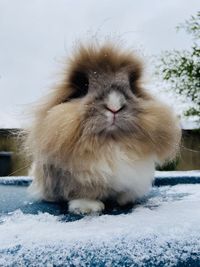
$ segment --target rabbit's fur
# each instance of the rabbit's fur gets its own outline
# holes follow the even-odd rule
[[[143,196],[149,189],[153,180],[155,163],[173,159],[178,151],[181,133],[178,121],[169,107],[155,99],[141,85],[142,64],[133,53],[119,48],[111,44],[105,44],[101,46],[80,46],[68,61],[64,79],[43,102],[37,109],[32,126],[28,130],[27,138],[25,143],[33,160],[31,174],[35,177],[31,187],[43,199],[51,201],[69,201],[69,210],[77,213],[98,212],[104,208],[102,201],[109,197],[116,199],[121,205],[132,202],[137,198]]]

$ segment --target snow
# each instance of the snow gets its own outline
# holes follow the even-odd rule
[[[155,177],[161,177],[165,178],[172,177],[200,177],[200,170],[193,170],[191,171],[156,171],[155,173]]]
[[[0,177],[0,184],[11,185],[21,184],[24,183],[28,183],[32,181],[32,178],[31,178],[27,176],[3,176],[5,177]]]
[[[127,267],[134,263],[134,266],[144,266],[144,262],[153,261],[153,266],[157,266],[157,264],[164,261],[163,266],[174,266],[180,261],[186,261],[189,257],[192,259],[200,259],[200,213],[199,209],[200,203],[200,184],[195,185],[180,185],[172,186],[154,187],[145,201],[137,205],[127,214],[116,215],[88,216],[76,221],[70,222],[65,222],[65,215],[56,216],[45,213],[40,213],[36,215],[25,214],[18,210],[7,215],[0,217],[0,266],[34,266],[37,261],[37,266],[122,266],[122,261]]]

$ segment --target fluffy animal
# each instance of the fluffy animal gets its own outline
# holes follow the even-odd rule
[[[132,202],[146,194],[150,188],[154,177],[155,164],[173,159],[178,151],[181,134],[178,120],[166,104],[159,101],[143,88],[141,81],[142,71],[142,65],[139,59],[131,52],[123,49],[113,44],[108,43],[101,45],[79,46],[68,60],[63,79],[40,104],[34,114],[34,120],[31,126],[27,131],[26,146],[31,156],[32,162],[31,174],[34,178],[31,188],[42,199],[49,201],[68,201],[69,211],[73,213],[82,213],[101,212],[104,208],[104,200],[112,198],[122,205]]]

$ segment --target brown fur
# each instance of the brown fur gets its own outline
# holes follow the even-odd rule
[[[27,139],[25,144],[33,160],[32,176],[35,176],[34,184],[40,191],[42,198],[50,200],[66,200],[85,197],[94,199],[107,197],[113,190],[107,185],[105,175],[93,167],[101,161],[106,162],[114,172],[116,164],[113,148],[116,144],[123,150],[131,162],[138,158],[147,156],[153,153],[160,163],[174,158],[179,148],[180,136],[180,129],[177,119],[167,106],[156,100],[142,88],[140,80],[142,69],[142,65],[135,55],[130,52],[124,51],[110,44],[106,44],[102,46],[80,46],[68,62],[63,81],[52,92],[50,96],[45,99],[35,113],[34,121],[28,132]],[[122,113],[123,118],[119,123],[119,130],[110,133],[105,130],[103,117],[98,117],[104,104],[104,97],[113,85],[120,84],[123,89],[123,93],[127,96],[127,110]],[[83,73],[87,75],[89,82],[89,93],[85,96],[70,100],[70,96],[77,92],[80,81],[85,82]],[[84,87],[88,85],[80,84]]]

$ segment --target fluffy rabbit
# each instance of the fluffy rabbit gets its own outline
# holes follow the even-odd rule
[[[63,80],[42,103],[36,112],[32,125],[27,132],[26,146],[29,151],[33,162],[31,170],[31,174],[34,178],[31,188],[42,199],[49,201],[69,201],[69,211],[75,213],[82,213],[101,212],[104,208],[103,201],[108,198],[113,198],[121,205],[133,202],[138,198],[143,196],[150,189],[154,176],[155,163],[173,159],[178,150],[181,134],[178,120],[172,112],[169,107],[157,100],[142,88],[141,81],[142,65],[135,55],[112,44],[101,45],[80,46],[69,59]]]

